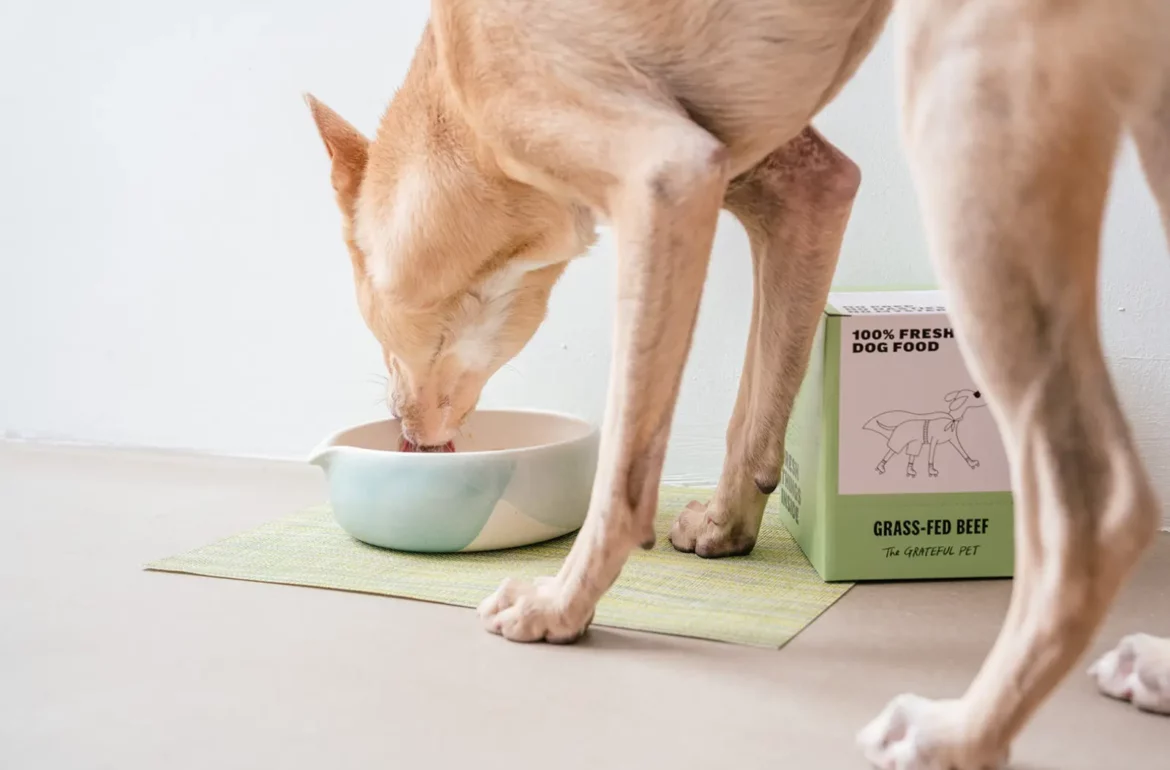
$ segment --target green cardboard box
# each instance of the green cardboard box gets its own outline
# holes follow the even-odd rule
[[[939,291],[833,293],[817,333],[809,369],[791,414],[779,494],[782,519],[820,574],[827,581],[955,578],[1011,576],[1013,568],[1013,525],[1009,467],[999,434],[979,387],[967,371],[946,314],[945,296]]]

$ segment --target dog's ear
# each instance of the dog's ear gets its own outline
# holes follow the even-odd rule
[[[955,399],[961,395],[961,391],[956,391],[949,393],[944,397],[944,401],[951,402]]]
[[[332,161],[331,182],[342,204],[352,215],[352,206],[363,178],[368,159],[369,142],[360,132],[335,112],[310,94],[305,94],[305,100],[310,109],[321,138]]]

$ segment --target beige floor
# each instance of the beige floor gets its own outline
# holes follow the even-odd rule
[[[480,632],[469,610],[354,594],[142,572],[141,563],[198,545],[321,499],[323,489],[314,469],[279,463],[0,445],[0,497],[5,525],[0,543],[0,767],[96,770],[431,768],[569,768],[863,769],[851,736],[892,695],[905,689],[942,697],[960,692],[991,642],[1009,595],[1004,581],[860,586],[781,652],[598,629],[578,647],[516,646]],[[1097,696],[1080,672],[1069,679],[1017,743],[1015,767],[1033,770],[1139,770],[1170,767],[1170,719],[1147,716]],[[1115,609],[1095,649],[1136,628],[1170,636],[1170,537],[1164,534]]]

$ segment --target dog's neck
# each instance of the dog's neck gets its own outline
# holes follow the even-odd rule
[[[492,149],[481,141],[463,115],[440,70],[434,36],[428,26],[403,85],[383,117],[373,142],[358,205],[356,236],[367,258],[365,267],[375,286],[416,308],[424,309],[497,276],[516,259],[536,266],[561,262],[581,254],[592,241],[592,219],[585,210],[509,178],[496,162]]]

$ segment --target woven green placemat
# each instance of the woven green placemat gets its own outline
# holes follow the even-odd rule
[[[750,556],[709,561],[673,550],[667,536],[674,516],[689,500],[708,496],[707,490],[663,488],[660,498],[655,549],[634,552],[621,577],[598,605],[594,624],[767,647],[781,647],[844,594],[852,584],[822,582],[772,509],[767,512],[756,548]],[[555,574],[573,542],[571,536],[535,546],[507,551],[445,555],[422,555],[386,551],[357,542],[337,526],[327,506],[311,508],[192,551],[149,564],[146,569],[217,577],[355,591],[474,607],[506,577],[530,577]]]

